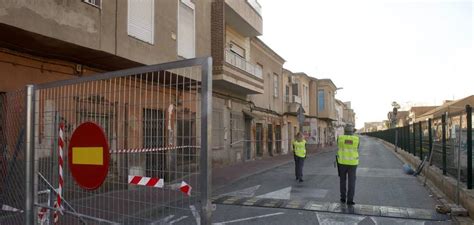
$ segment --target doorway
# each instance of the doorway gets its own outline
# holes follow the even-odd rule
[[[258,157],[262,157],[263,155],[263,127],[262,123],[257,123],[256,126],[256,154]]]
[[[244,148],[245,154],[245,160],[250,160],[251,158],[251,124],[252,118],[245,116],[245,128],[244,133],[245,143]]]

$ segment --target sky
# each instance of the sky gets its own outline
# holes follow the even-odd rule
[[[445,100],[459,99],[474,94],[474,1],[470,0],[304,0],[259,0],[263,13],[263,33],[262,40],[286,60],[284,67],[294,72],[304,72],[316,78],[331,78],[337,87],[344,88],[336,93],[336,98],[345,101],[351,101],[356,114],[356,127],[361,128],[366,122],[387,120],[387,114],[392,108],[391,103],[396,100],[404,110],[414,105],[440,105]]]

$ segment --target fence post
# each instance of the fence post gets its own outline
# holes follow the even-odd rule
[[[422,128],[422,121],[420,121],[419,124],[419,138],[420,154],[420,160],[423,160],[423,139],[422,135],[423,137]]]
[[[410,131],[410,124],[408,124],[408,126],[406,128],[406,137],[407,141],[406,146],[406,150],[409,154],[410,152],[410,144],[411,146],[410,142],[411,144],[410,139],[411,134]]]
[[[467,185],[468,189],[472,189],[472,108],[470,105],[466,105],[467,128]]]
[[[201,150],[200,167],[201,177],[200,181],[201,185],[201,222],[202,225],[211,225],[212,208],[212,204],[210,200],[211,192],[211,164],[212,160],[211,155],[212,151],[211,147],[212,135],[212,58],[208,57],[202,65],[201,72],[202,75],[201,94]]]
[[[34,85],[28,85],[26,88],[27,95],[26,98],[26,133],[25,164],[26,162],[25,169],[26,169],[25,174],[25,224],[30,225],[35,224],[34,201],[34,128],[35,106],[35,89]]]
[[[430,117],[428,120],[428,127],[429,133],[428,131],[429,137],[429,156],[431,159],[432,155],[431,157],[433,145],[432,142],[433,142],[432,133],[432,120]]]
[[[413,131],[412,136],[413,140],[412,151],[411,153],[415,156],[416,156],[416,123],[413,123]]]
[[[446,149],[446,114],[443,114],[441,118],[442,120],[442,165],[443,175],[445,175],[447,174],[447,170],[446,165],[447,167]]]
[[[410,127],[411,125],[409,124],[406,129],[406,133],[407,143],[406,142],[407,147],[406,149],[409,154],[410,152],[410,147],[411,146],[410,142],[411,144],[410,139],[411,134],[410,131]]]

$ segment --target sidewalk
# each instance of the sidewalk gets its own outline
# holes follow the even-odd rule
[[[283,165],[287,164],[293,161],[293,155],[291,151],[286,155],[282,155],[264,158],[240,163],[229,166],[218,168],[213,168],[212,173],[212,186],[213,192],[228,185],[253,175],[258,174],[277,167]],[[322,152],[335,151],[337,146],[330,146],[326,147],[311,149],[309,149],[307,154],[309,156],[318,154]]]

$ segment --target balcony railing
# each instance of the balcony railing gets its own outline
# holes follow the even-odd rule
[[[247,61],[243,58],[227,49],[226,48],[225,55],[225,61],[230,64],[238,68],[247,72],[252,75],[257,77],[261,79],[263,78],[263,72],[261,68]]]
[[[262,7],[258,2],[257,0],[247,0],[248,3],[261,17],[262,13]]]
[[[300,97],[296,95],[291,96],[293,97],[292,102],[301,104],[302,102],[301,97]]]

